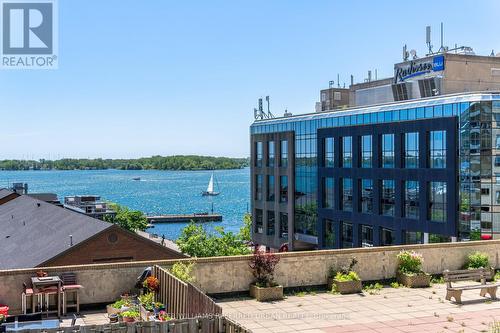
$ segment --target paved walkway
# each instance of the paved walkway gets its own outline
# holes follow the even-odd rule
[[[335,295],[325,292],[314,294],[288,296],[284,301],[261,303],[249,298],[228,299],[218,302],[223,308],[223,314],[232,318],[255,333],[274,332],[305,332],[309,333],[332,332],[378,332],[382,333],[403,332],[500,332],[500,322],[496,323],[500,318],[500,301],[492,301],[488,298],[479,297],[479,290],[463,291],[463,306],[445,300],[445,284],[439,284],[429,288],[422,289],[394,288],[387,287],[375,294]]]

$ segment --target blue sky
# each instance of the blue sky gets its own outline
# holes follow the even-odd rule
[[[52,71],[0,71],[0,123],[2,127],[0,158],[123,157],[181,154],[201,154],[221,156],[247,156],[249,152],[248,128],[253,120],[253,110],[260,96],[270,95],[272,112],[281,115],[286,107],[293,114],[313,111],[321,89],[340,74],[341,82],[348,84],[351,73],[357,82],[362,81],[368,71],[377,69],[379,78],[392,75],[394,63],[400,61],[402,47],[405,43],[422,55],[425,51],[425,25],[432,25],[435,48],[439,45],[439,23],[445,23],[445,45],[471,45],[478,54],[489,55],[492,49],[500,53],[499,2],[495,0],[477,1],[313,1],[275,0],[259,1],[71,0],[59,0],[59,69]]]

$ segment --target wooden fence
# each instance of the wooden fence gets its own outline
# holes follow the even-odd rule
[[[64,327],[49,329],[28,329],[18,331],[21,333],[251,333],[251,331],[244,328],[228,318],[222,317],[204,317],[176,320],[165,322],[143,322],[125,323],[123,322],[114,324]]]
[[[215,315],[222,315],[222,308],[218,305],[208,296],[195,286],[193,284],[184,282],[175,277],[166,270],[157,265],[153,266],[153,275],[157,277],[159,281],[160,287],[155,296],[157,301],[164,303],[166,306],[166,311],[175,318],[189,318],[198,316]]]

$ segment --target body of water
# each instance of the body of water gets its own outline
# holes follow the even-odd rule
[[[242,224],[242,220],[249,204],[250,181],[249,176],[249,168],[235,170],[223,170],[215,171],[215,175],[221,194],[214,197],[202,197],[201,192],[206,190],[212,171],[169,171],[147,170],[116,170],[32,171],[0,171],[0,187],[10,187],[13,182],[19,182],[28,183],[29,192],[51,192],[57,194],[62,202],[65,195],[100,195],[102,199],[118,203],[142,211],[147,214],[190,214],[196,212],[210,212],[213,203],[214,211],[223,215],[223,221],[204,224],[208,230],[216,226],[222,226],[227,231],[238,231]],[[170,239],[176,239],[179,235],[181,230],[186,224],[178,223],[176,224],[157,224],[149,231],[166,237]],[[141,181],[133,181],[134,177],[140,177]]]

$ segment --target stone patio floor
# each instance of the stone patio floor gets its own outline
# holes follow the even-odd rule
[[[500,332],[500,308],[500,301],[492,300],[487,297],[479,297],[479,290],[464,291],[462,295],[463,304],[459,305],[445,300],[445,284],[436,284],[429,288],[421,289],[395,288],[385,287],[376,294],[336,295],[324,292],[289,295],[282,301],[260,303],[250,298],[238,298],[219,300],[218,304],[222,306],[224,314],[255,333],[274,332],[305,332],[309,333],[332,332],[378,332],[382,333],[407,332]]]

